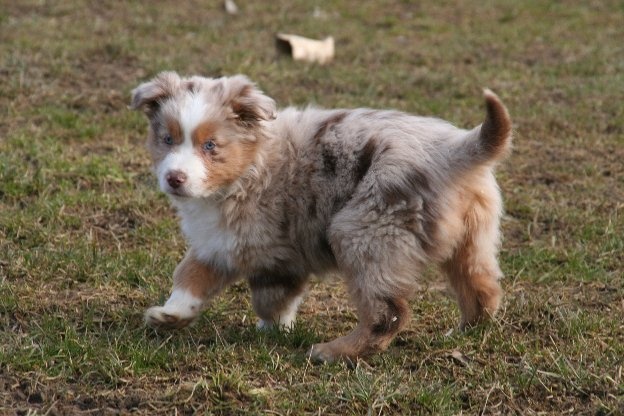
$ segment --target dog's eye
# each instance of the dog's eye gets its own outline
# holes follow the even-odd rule
[[[173,139],[171,135],[167,134],[163,139],[164,143],[168,145],[172,145],[174,143]]]
[[[213,140],[207,140],[203,145],[203,149],[206,151],[212,151],[216,146],[216,145]]]

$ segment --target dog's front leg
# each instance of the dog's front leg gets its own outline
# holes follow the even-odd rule
[[[226,279],[214,269],[198,260],[190,248],[185,257],[175,269],[173,278],[174,282],[172,292],[169,298],[163,306],[155,306],[148,309],[145,313],[145,321],[150,327],[174,329],[182,328],[193,322],[201,312],[204,304],[210,298],[218,293],[225,285]]]

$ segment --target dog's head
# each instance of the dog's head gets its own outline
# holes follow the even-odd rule
[[[151,153],[160,187],[167,194],[181,198],[194,198],[207,197],[231,184],[242,175],[254,161],[261,136],[262,122],[275,118],[275,102],[264,94],[250,81],[241,75],[216,79],[197,77],[183,78],[173,72],[163,72],[150,81],[142,84],[133,90],[131,108],[143,110],[149,120],[148,147]]]

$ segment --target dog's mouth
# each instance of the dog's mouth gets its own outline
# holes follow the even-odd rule
[[[174,188],[170,188],[166,190],[166,193],[172,196],[178,197],[181,198],[190,198],[191,196],[187,191],[181,188],[173,189]]]

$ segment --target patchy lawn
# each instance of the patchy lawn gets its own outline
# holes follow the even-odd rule
[[[517,2],[364,2],[239,1],[240,15],[226,15],[220,2],[0,1],[0,413],[5,414],[323,414],[563,414],[624,415],[624,27],[624,8],[619,1]],[[505,239],[501,257],[506,295],[497,323],[461,333],[449,332],[458,323],[458,310],[434,270],[428,274],[412,306],[414,320],[385,353],[358,363],[354,369],[344,364],[312,366],[303,355],[310,344],[343,334],[356,323],[340,283],[320,282],[312,288],[293,333],[257,333],[247,286],[237,284],[215,300],[195,326],[178,332],[158,333],[143,326],[142,310],[167,298],[173,268],[186,249],[173,212],[157,190],[144,147],[145,123],[141,115],[127,110],[130,89],[163,69],[214,76],[245,72],[282,105],[393,108],[447,119],[468,128],[482,121],[481,87],[493,88],[510,108],[516,130],[514,155],[497,171],[507,208],[503,224]],[[280,30],[318,38],[332,34],[336,39],[337,59],[326,67],[299,63],[276,55],[273,35]]]

